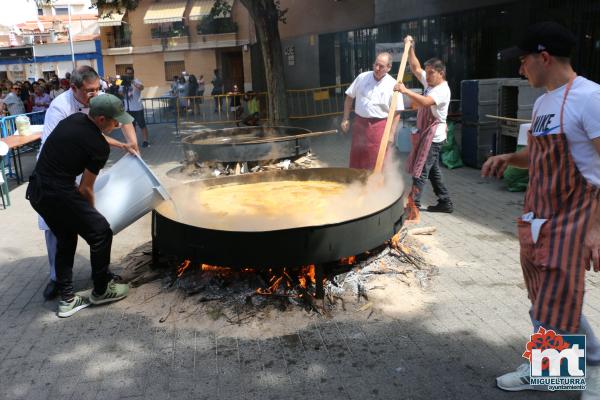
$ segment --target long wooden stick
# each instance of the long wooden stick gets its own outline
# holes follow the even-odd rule
[[[375,173],[380,173],[382,170],[388,142],[396,110],[398,92],[394,91],[392,98],[383,136],[381,140],[379,151],[374,170]],[[405,43],[399,71],[397,77],[397,83],[401,83],[404,75],[408,58],[410,46],[410,43]]]
[[[242,144],[267,143],[271,142],[286,141],[293,139],[300,138],[312,137],[324,135],[334,134],[338,133],[337,129],[325,131],[317,132],[313,132],[295,135],[276,137],[263,138],[263,139],[250,140],[247,142],[243,142],[239,144]]]
[[[515,118],[505,117],[487,114],[486,113],[485,117],[493,119],[497,119],[497,120],[514,122],[523,123],[529,123],[532,121],[531,120]]]

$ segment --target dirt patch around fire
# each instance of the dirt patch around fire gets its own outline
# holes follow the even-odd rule
[[[353,264],[339,266],[334,274],[326,274],[324,299],[315,299],[315,289],[309,278],[305,288],[296,288],[291,283],[284,287],[285,280],[296,283],[297,279],[283,278],[282,287],[275,289],[268,287],[272,282],[249,271],[202,270],[201,266],[190,266],[181,270],[182,265],[167,264],[157,269],[151,268],[151,248],[148,242],[124,257],[122,275],[134,288],[127,300],[113,305],[126,312],[134,312],[155,321],[157,327],[179,326],[214,333],[220,336],[232,336],[251,339],[280,336],[297,332],[320,320],[333,320],[341,322],[381,321],[414,317],[427,312],[428,307],[435,302],[437,267],[448,256],[438,248],[434,236],[410,236],[405,229],[401,242],[384,246],[369,254],[357,257]]]

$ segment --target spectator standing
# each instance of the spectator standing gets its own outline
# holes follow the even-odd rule
[[[58,81],[53,81],[52,83],[52,87],[49,93],[49,94],[51,101],[58,96],[64,92],[64,89],[60,86],[60,82]]]
[[[195,97],[197,96],[198,87],[198,83],[197,79],[194,74],[189,75],[188,86],[188,96],[194,98],[190,98],[188,102],[188,109],[193,109],[195,112],[195,108],[194,106],[196,101]]]
[[[134,118],[133,125],[139,127],[142,133],[143,140],[142,145],[144,148],[149,146],[149,137],[144,115],[143,105],[141,99],[141,94],[144,88],[142,82],[134,77],[134,69],[129,66],[126,70],[122,85],[120,91],[123,96],[126,111]]]
[[[188,93],[188,84],[186,81],[184,76],[181,76],[178,81],[176,90],[176,94],[179,99],[179,106],[182,108],[187,108],[187,101],[186,97]]]
[[[49,105],[51,101],[50,95],[46,93],[41,85],[39,85],[34,89],[33,104],[32,111],[35,112],[43,111],[47,110]]]
[[[21,88],[18,84],[14,84],[11,88],[11,92],[7,95],[3,101],[7,106],[9,115],[17,115],[25,113],[25,107],[20,95]]]
[[[179,81],[179,76],[175,75],[177,76],[173,76],[173,79],[171,85],[171,94],[176,97],[178,96],[178,93],[177,88]]]
[[[211,82],[213,87],[211,94],[214,97],[215,113],[219,113],[222,108],[221,100],[221,96],[223,93],[223,81],[219,73],[219,69],[214,69],[214,76]]]
[[[203,102],[203,98],[205,90],[205,82],[203,74],[202,76],[201,74],[198,80],[198,95],[200,98],[199,100],[201,105]]]
[[[32,105],[31,102],[31,98],[33,94],[32,91],[31,85],[28,81],[24,81],[21,85],[20,95],[21,101],[22,101],[25,108],[25,112],[31,112]]]

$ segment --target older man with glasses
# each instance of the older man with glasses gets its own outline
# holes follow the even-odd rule
[[[92,67],[82,66],[72,72],[70,82],[70,89],[56,97],[52,102],[46,113],[42,137],[42,147],[58,123],[71,115],[80,112],[88,114],[90,99],[99,94],[100,86],[100,77]],[[44,299],[49,300],[55,298],[58,293],[56,282],[55,262],[57,241],[55,236],[40,216],[39,221],[40,229],[45,231],[45,235],[48,254],[50,274],[50,280],[43,293]],[[123,143],[111,137],[105,137],[110,146],[120,148],[132,152],[138,152],[136,133],[131,122],[121,127],[127,143]]]
[[[350,112],[355,101],[355,118],[352,130],[352,140],[350,156],[350,168],[374,169],[384,131],[396,80],[388,74],[392,65],[392,58],[388,52],[378,54],[373,65],[373,71],[364,72],[359,75],[345,92],[346,96],[344,107],[343,120],[340,127],[344,133],[350,129]],[[395,132],[400,118],[399,112],[404,109],[403,99],[398,97],[392,128],[392,132]]]
[[[3,99],[3,103],[7,104],[8,111],[10,115],[17,115],[25,113],[25,107],[20,97],[20,93],[21,89],[18,85],[13,85],[9,94]]]

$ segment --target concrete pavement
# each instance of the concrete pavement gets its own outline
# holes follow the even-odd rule
[[[521,355],[531,327],[527,315],[528,305],[519,264],[514,222],[522,203],[522,194],[506,192],[502,183],[480,179],[478,170],[465,168],[444,172],[457,210],[452,214],[422,214],[422,225],[436,225],[436,235],[422,239],[423,250],[438,262],[439,272],[426,294],[392,299],[399,305],[373,318],[329,318],[299,313],[296,325],[276,328],[277,318],[256,322],[252,329],[233,325],[219,326],[209,323],[207,315],[187,319],[178,317],[159,324],[158,318],[168,312],[177,298],[177,293],[165,293],[150,299],[149,290],[161,291],[160,282],[132,290],[130,297],[113,305],[86,309],[67,319],[56,318],[56,302],[43,302],[42,291],[48,279],[46,253],[42,234],[37,228],[36,215],[24,199],[25,185],[11,188],[12,206],[0,212],[0,257],[0,399],[434,399],[577,399],[576,393],[508,393],[495,388],[494,378],[524,362]],[[167,186],[176,183],[165,175],[182,159],[181,150],[170,126],[150,126],[152,146],[143,152],[144,158]],[[119,272],[118,260],[151,239],[148,215],[115,237],[113,251],[113,269]],[[330,135],[312,141],[314,152],[328,164],[346,166],[350,138]],[[599,275],[588,274],[585,313],[596,328],[600,329]],[[91,286],[87,245],[80,243],[74,271],[78,289]],[[428,188],[424,203],[433,201]],[[113,161],[121,155],[114,151]]]

